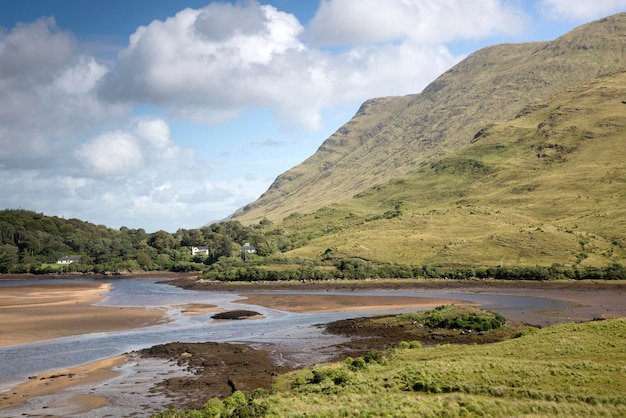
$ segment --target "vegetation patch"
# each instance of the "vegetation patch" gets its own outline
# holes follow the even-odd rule
[[[445,329],[464,330],[468,330],[481,332],[495,330],[505,325],[507,321],[503,316],[497,313],[470,306],[448,305],[444,305],[422,313],[401,315],[398,319],[402,321],[412,321],[432,329],[440,328]]]
[[[626,318],[577,323],[569,323],[539,329],[514,339],[493,344],[465,346],[446,344],[423,348],[420,344],[403,343],[384,351],[374,351],[370,355],[292,372],[278,376],[271,391],[236,393],[225,400],[210,400],[203,409],[188,411],[171,410],[163,412],[159,417],[268,416],[312,417],[423,416],[467,417],[472,416],[496,417],[503,416],[624,416],[626,412],[626,372]]]

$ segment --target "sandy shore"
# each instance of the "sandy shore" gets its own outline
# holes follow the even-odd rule
[[[274,309],[304,313],[334,312],[349,311],[378,310],[386,310],[412,308],[432,308],[446,304],[459,304],[459,300],[437,298],[390,296],[330,295],[310,294],[241,294],[246,298],[235,302],[268,307]]]
[[[91,306],[101,300],[111,287],[111,283],[77,282],[75,283],[62,283],[4,286],[0,287],[0,346],[6,346],[87,333],[114,331],[154,325],[164,320],[162,310],[138,308]]]
[[[70,387],[80,385],[105,381],[117,375],[112,369],[123,364],[127,358],[124,354],[80,366],[37,375],[5,392],[0,394],[0,409],[7,408],[23,404],[33,398],[59,392]],[[71,398],[72,414],[80,414],[106,405],[106,398],[87,394],[80,394]]]

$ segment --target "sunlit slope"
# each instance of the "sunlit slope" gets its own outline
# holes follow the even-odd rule
[[[432,263],[491,265],[542,265],[561,264],[602,265],[626,261],[626,89],[626,71],[598,78],[586,85],[558,94],[552,98],[522,110],[517,117],[507,122],[494,124],[480,131],[467,147],[448,156],[433,160],[412,174],[358,193],[352,198],[307,215],[295,213],[280,224],[288,233],[301,236],[306,245],[293,251],[293,255],[316,257],[328,251],[337,256],[354,256],[375,261],[423,264]]]
[[[479,50],[442,75],[419,94],[409,96],[374,99],[366,102],[355,116],[322,144],[316,153],[301,164],[279,176],[264,195],[234,216],[246,224],[264,218],[279,220],[294,212],[307,213],[348,198],[371,187],[412,173],[434,159],[449,155],[469,146],[475,134],[489,124],[509,120],[527,105],[539,102],[559,92],[591,81],[600,75],[625,67],[626,47],[626,14],[622,13],[584,25],[551,42],[500,45]]]
[[[310,370],[301,370],[280,378],[277,391],[268,397],[257,401],[266,407],[267,416],[363,417],[368,416],[463,417],[584,417],[592,416],[623,417],[626,413],[624,394],[626,379],[623,366],[626,359],[626,323],[623,318],[607,321],[596,321],[579,324],[571,323],[545,328],[518,338],[494,344],[463,346],[445,344],[423,349],[400,348],[386,352],[380,361],[371,360],[356,371],[347,364],[323,365]]]

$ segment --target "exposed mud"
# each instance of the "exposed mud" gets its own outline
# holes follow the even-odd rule
[[[233,310],[231,311],[222,312],[214,314],[211,318],[219,320],[238,320],[249,319],[257,317],[262,317],[258,312],[247,310]]]
[[[275,352],[267,350],[257,349],[241,344],[207,342],[203,343],[184,343],[176,342],[152,347],[138,352],[141,356],[168,359],[177,365],[186,367],[191,374],[189,377],[172,377],[158,384],[151,391],[166,395],[171,401],[169,406],[181,409],[200,408],[212,397],[223,398],[230,396],[235,390],[248,391],[260,388],[269,389],[275,376],[296,368],[285,361],[279,361]],[[515,323],[505,331],[499,331],[484,333],[469,332],[460,330],[436,330],[404,324],[395,324],[390,320],[394,317],[388,315],[375,317],[348,319],[320,325],[327,332],[349,337],[350,341],[327,348],[334,353],[333,359],[340,362],[349,356],[355,357],[364,355],[372,351],[395,347],[402,341],[420,341],[424,346],[447,343],[458,344],[488,343],[503,340],[523,326]]]
[[[258,350],[242,344],[233,344],[209,342],[199,343],[189,343],[175,342],[155,346],[137,352],[143,357],[149,357],[169,359],[177,365],[186,367],[191,375],[187,377],[175,377],[167,379],[157,384],[151,391],[166,395],[171,401],[169,406],[181,409],[202,408],[206,401],[214,397],[224,398],[231,395],[235,390],[250,391],[259,388],[269,388],[274,377],[280,373],[290,370],[290,366],[280,366],[270,352],[265,350]]]
[[[166,394],[171,400],[171,405],[181,409],[200,408],[212,397],[224,398],[231,395],[234,390],[250,391],[258,388],[270,388],[274,377],[295,367],[295,363],[285,362],[279,347],[272,351],[253,348],[245,345],[207,342],[203,343],[173,343],[156,346],[139,352],[144,356],[170,359],[177,364],[185,365],[193,375],[186,377],[179,377],[166,380],[154,387],[153,391]],[[487,289],[511,290],[521,289],[540,289],[544,291],[568,291],[583,295],[605,290],[620,295],[626,288],[626,284],[605,282],[530,282],[475,280],[460,281],[445,280],[324,282],[254,283],[232,283],[196,281],[194,277],[178,277],[166,282],[186,289],[201,290],[230,291],[239,293],[262,290],[332,290],[337,291],[415,289],[458,290],[465,289],[472,292],[478,292]],[[355,357],[364,355],[374,350],[382,350],[396,346],[402,341],[419,341],[426,346],[441,344],[480,344],[496,342],[508,338],[525,326],[520,323],[511,323],[506,331],[500,331],[483,333],[454,330],[431,329],[410,324],[393,324],[390,316],[352,318],[320,325],[326,332],[348,337],[350,341],[323,349],[332,353],[335,360],[340,361],[349,356]],[[250,312],[232,312],[227,315],[230,319],[249,318]]]
[[[364,355],[374,350],[382,350],[398,346],[400,342],[418,341],[424,346],[432,346],[440,344],[483,344],[497,342],[510,338],[517,332],[524,328],[525,324],[517,323],[510,323],[502,329],[486,332],[476,332],[468,330],[448,329],[432,329],[421,325],[404,322],[397,323],[394,316],[387,315],[375,317],[362,317],[337,321],[324,325],[326,332],[350,337],[350,341],[336,346],[338,351],[337,360],[350,356],[355,357]]]
[[[527,281],[511,280],[475,279],[460,280],[444,279],[367,280],[342,281],[310,281],[268,282],[226,282],[198,280],[191,276],[180,276],[163,281],[166,283],[190,290],[204,290],[240,292],[281,290],[304,291],[323,290],[344,291],[367,290],[405,290],[418,289],[423,290],[496,289],[500,290],[513,289],[563,290],[584,292],[605,290],[618,291],[626,291],[626,283],[622,281]]]

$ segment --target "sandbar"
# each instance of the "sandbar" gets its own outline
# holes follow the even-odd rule
[[[148,326],[164,322],[164,315],[162,310],[130,307],[91,306],[101,300],[111,287],[111,283],[85,282],[75,283],[52,283],[6,286],[0,286],[0,346],[14,345],[61,337],[90,333],[115,331]]]
[[[402,296],[369,296],[352,294],[348,295],[300,294],[241,294],[247,299],[237,300],[238,303],[255,305],[293,312],[308,313],[377,310],[388,310],[412,308],[421,308],[426,309],[448,304],[468,304],[470,303],[452,299]]]
[[[79,366],[41,374],[31,377],[26,381],[15,386],[6,392],[0,393],[0,409],[8,408],[20,405],[36,397],[56,393],[73,386],[105,381],[118,375],[112,368],[123,365],[127,360],[127,355],[120,355]],[[73,413],[82,413],[105,406],[107,400],[102,397],[85,394],[80,394],[72,398]]]

